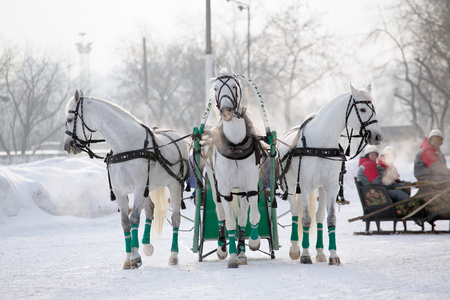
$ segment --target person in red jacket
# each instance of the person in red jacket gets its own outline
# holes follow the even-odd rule
[[[440,184],[439,188],[445,188],[449,186],[450,182],[450,170],[447,166],[445,156],[441,153],[440,147],[443,142],[443,133],[439,130],[435,129],[430,132],[429,137],[425,137],[420,146],[420,149],[416,156],[414,164],[414,176],[419,180],[426,180],[439,182]]]
[[[409,198],[408,194],[402,190],[398,189],[394,189],[396,185],[395,180],[398,174],[395,168],[394,172],[385,172],[383,168],[376,163],[379,154],[376,146],[371,145],[366,147],[365,154],[363,157],[360,157],[358,173],[357,175],[358,181],[360,181],[362,185],[378,185],[385,186],[389,195],[394,202],[400,201]]]

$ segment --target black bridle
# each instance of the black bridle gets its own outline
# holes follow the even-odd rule
[[[377,118],[372,120],[376,116],[375,109],[371,100],[357,100],[351,95],[347,106],[346,113],[345,125],[348,142],[348,146],[345,155],[350,157],[350,146],[352,137],[361,137],[360,143],[356,152],[350,159],[352,159],[361,153],[367,144],[371,134],[366,128],[370,125],[378,122]],[[348,120],[350,116],[352,109],[354,109],[356,113],[358,119],[360,123],[359,135],[353,135],[353,129],[351,129],[349,133],[348,124]],[[372,113],[370,117],[365,121],[362,120],[358,109],[356,104],[365,104],[369,108]]]
[[[73,128],[72,132],[67,129],[67,120],[65,125],[66,129],[65,134],[69,135],[72,139],[70,143],[71,147],[77,148],[87,153],[91,158],[95,157],[98,158],[102,158],[94,153],[89,147],[91,143],[97,143],[104,142],[104,139],[98,140],[92,140],[92,133],[97,132],[90,128],[85,122],[83,116],[83,107],[84,97],[80,97],[79,101],[77,103],[75,110],[68,110],[68,114],[74,114],[73,121]],[[84,139],[80,139],[76,133],[77,129],[77,121],[79,117],[82,125],[82,130]],[[89,139],[86,133],[86,129],[91,133]]]
[[[239,112],[239,108],[241,104],[242,94],[242,90],[238,80],[235,76],[228,75],[224,75],[216,78],[215,80],[221,82],[222,84],[218,91],[216,89],[215,94],[216,106],[222,115],[221,109],[220,109],[223,98],[229,99],[233,105],[232,109],[233,115],[239,118],[243,115]],[[225,86],[230,92],[232,96],[231,98],[229,95],[221,95],[222,90]],[[233,79],[236,84],[237,88],[233,91],[233,89],[228,82]]]

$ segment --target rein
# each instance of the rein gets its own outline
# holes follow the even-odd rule
[[[347,159],[346,156],[350,156],[351,137],[362,137],[362,138],[355,155],[350,158],[350,160],[357,156],[365,147],[370,134],[365,128],[371,124],[379,122],[376,120],[371,120],[375,115],[375,111],[371,101],[356,101],[351,94],[346,111],[345,125],[348,141],[348,146],[345,152],[339,143],[339,148],[317,148],[307,147],[305,136],[303,134],[303,129],[314,117],[309,118],[298,128],[296,136],[293,141],[292,145],[288,145],[290,149],[280,161],[280,167],[282,172],[280,176],[280,180],[284,180],[286,191],[282,197],[283,201],[287,199],[288,191],[287,181],[285,177],[291,163],[292,157],[299,157],[299,162],[297,174],[296,194],[301,194],[300,181],[300,176],[301,160],[303,156],[308,156],[317,157],[330,160],[338,161],[342,161],[341,170],[339,176],[339,191],[336,202],[345,204],[346,202],[344,198],[343,186],[344,174],[346,173],[345,164]],[[359,135],[353,135],[353,128],[349,134],[348,125],[348,121],[351,111],[354,108],[361,126],[360,127]],[[360,103],[366,104],[372,112],[372,114],[367,121],[363,122],[357,109],[356,104],[362,104]],[[296,147],[300,138],[300,134],[303,147]],[[283,170],[281,163],[285,161],[286,159],[286,166]]]
[[[69,110],[68,113],[74,113],[74,120],[73,131],[71,132],[67,130],[64,132],[72,138],[71,145],[73,147],[79,148],[82,151],[87,153],[91,159],[94,158],[103,159],[103,157],[97,155],[89,148],[91,143],[97,143],[104,142],[104,139],[94,140],[91,138],[88,139],[86,133],[86,129],[92,133],[96,131],[88,127],[85,122],[83,116],[83,109],[84,97],[81,97],[78,102],[75,110]],[[76,133],[77,125],[77,121],[78,117],[81,121],[84,140],[79,138]],[[67,127],[67,120],[66,125]]]

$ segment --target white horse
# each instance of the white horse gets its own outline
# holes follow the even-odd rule
[[[370,85],[364,90],[357,90],[351,85],[351,92],[342,94],[323,106],[313,118],[306,121],[303,125],[293,128],[284,135],[282,142],[278,144],[280,157],[281,167],[286,176],[282,181],[282,186],[287,191],[292,217],[292,225],[290,257],[295,260],[299,258],[301,263],[312,263],[309,251],[309,230],[311,223],[311,217],[309,211],[309,195],[317,188],[319,192],[319,203],[316,215],[317,226],[316,261],[326,261],[323,249],[323,224],[326,208],[328,217],[327,218],[330,257],[329,265],[340,265],[340,260],[336,251],[336,242],[335,235],[336,217],[335,204],[340,186],[340,173],[345,155],[339,144],[341,133],[346,129],[348,136],[348,126],[358,131],[363,138],[358,148],[359,152],[366,141],[371,144],[381,144],[383,137],[376,116],[373,104]],[[294,194],[300,194],[300,203],[303,214],[302,221],[303,231],[302,246],[303,250],[300,257],[298,230],[299,205]],[[351,141],[351,137],[349,137],[349,148]]]
[[[251,232],[249,240],[249,248],[255,252],[260,246],[260,238],[258,232],[258,225],[260,218],[258,207],[259,162],[257,160],[259,150],[253,126],[246,114],[246,109],[241,106],[242,91],[238,80],[227,62],[225,70],[216,63],[215,70],[216,77],[212,85],[211,93],[215,100],[221,116],[219,124],[213,129],[212,138],[213,143],[212,166],[213,170],[207,166],[210,183],[214,182],[213,173],[217,182],[217,191],[220,199],[218,199],[213,185],[213,193],[219,224],[219,238],[217,252],[220,259],[225,259],[228,253],[226,245],[225,226],[228,235],[230,256],[227,263],[227,268],[236,268],[241,264],[247,264],[247,259],[245,253],[245,229],[248,217],[247,213],[250,205],[250,216]],[[238,222],[239,227],[238,244],[236,248],[236,219],[232,204],[233,195],[240,195]],[[240,193],[233,192],[237,187]]]
[[[165,193],[164,189],[167,185],[171,195],[173,235],[171,255],[168,263],[175,266],[178,262],[178,230],[180,223],[180,210],[182,202],[183,181],[188,171],[188,148],[186,143],[177,140],[181,138],[175,131],[153,131],[138,122],[133,116],[116,105],[104,100],[84,96],[77,90],[67,105],[66,137],[64,143],[64,149],[69,153],[75,154],[85,151],[94,156],[89,147],[93,133],[97,131],[102,135],[112,151],[112,155],[108,155],[106,160],[111,191],[111,201],[115,198],[121,214],[122,226],[125,235],[126,255],[124,269],[137,268],[142,264],[139,249],[138,230],[142,207],[145,211],[146,217],[144,233],[142,240],[145,255],[153,254],[153,247],[150,241],[150,232],[153,219],[155,206],[161,206],[164,213],[168,202],[167,198],[153,193],[150,200],[149,191],[159,191]],[[130,214],[129,210],[128,194],[134,193],[134,204]],[[161,217],[159,227],[165,218]],[[158,199],[160,203],[153,203]],[[159,222],[157,217],[154,222]]]

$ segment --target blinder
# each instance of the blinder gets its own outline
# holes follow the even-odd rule
[[[224,75],[216,78],[215,81],[219,80],[222,84],[218,91],[216,89],[215,97],[216,102],[216,106],[222,115],[221,109],[222,99],[229,99],[233,105],[232,109],[233,115],[238,118],[242,118],[242,113],[238,111],[241,104],[242,94],[242,90],[238,80],[235,76]],[[228,95],[221,95],[222,90],[225,86],[231,93],[232,97]],[[237,87],[234,92],[233,89],[229,84],[230,79],[235,81]]]

